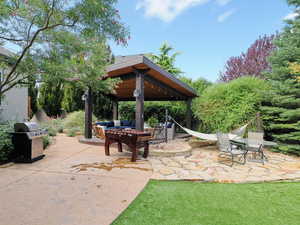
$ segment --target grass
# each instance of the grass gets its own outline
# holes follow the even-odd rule
[[[229,184],[207,183],[201,183],[178,181],[150,181],[144,190],[124,212],[114,221],[113,225],[215,225],[293,225],[300,224],[300,183],[272,183],[250,184]]]

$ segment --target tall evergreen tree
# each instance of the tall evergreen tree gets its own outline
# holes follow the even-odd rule
[[[42,85],[40,89],[40,95],[38,99],[38,103],[41,108],[44,109],[47,115],[53,117],[59,116],[61,112],[61,104],[63,97],[63,83],[61,82],[49,82],[42,84]]]
[[[274,140],[278,143],[278,146],[274,147],[275,150],[287,153],[292,153],[300,155],[300,92],[299,71],[297,70],[297,66],[300,62],[300,19],[299,12],[300,0],[289,0],[288,3],[295,6],[299,16],[292,20],[286,21],[287,24],[284,30],[276,40],[275,43],[277,47],[276,51],[271,55],[270,60],[272,68],[272,72],[268,76],[269,79],[274,88],[273,93],[270,93],[268,100],[262,108],[262,112],[267,138]]]

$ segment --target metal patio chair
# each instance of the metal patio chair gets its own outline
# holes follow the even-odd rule
[[[253,161],[257,161],[257,158],[259,158],[258,160],[262,162],[264,165],[264,161],[268,159],[267,158],[264,153],[263,151],[264,137],[264,133],[260,132],[248,132],[248,136],[246,144],[246,149],[256,158],[251,160]]]
[[[226,134],[218,132],[217,135],[217,142],[219,150],[220,150],[219,157],[224,158],[226,158],[230,157],[231,161],[231,165],[229,166],[233,166],[234,162],[240,163],[241,164],[245,164],[246,162],[247,149],[245,148],[245,144],[234,143],[230,141],[228,134]],[[239,157],[243,160],[241,161],[234,161],[235,157]]]

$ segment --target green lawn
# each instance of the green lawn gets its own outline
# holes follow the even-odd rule
[[[142,193],[137,198],[112,225],[187,225],[200,225],[300,225],[300,183],[272,183],[250,184],[228,184],[206,183],[199,183],[179,181],[150,181]]]

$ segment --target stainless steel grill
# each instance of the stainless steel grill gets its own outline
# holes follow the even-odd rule
[[[31,122],[26,122],[22,123],[17,123],[13,126],[15,131],[12,135],[12,140],[17,156],[16,162],[28,162],[30,163],[43,158],[44,157],[43,150],[43,141],[42,137],[46,135],[47,135],[47,131],[43,129],[41,129],[37,123]]]

